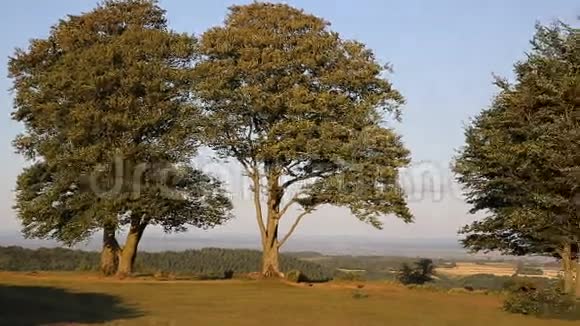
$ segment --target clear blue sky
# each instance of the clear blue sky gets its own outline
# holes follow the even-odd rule
[[[493,73],[510,77],[513,63],[522,58],[529,45],[536,21],[548,23],[558,19],[574,24],[580,12],[580,1],[568,0],[498,0],[476,1],[454,0],[405,0],[311,1],[303,0],[286,2],[332,22],[332,28],[346,38],[356,39],[367,44],[382,62],[391,62],[395,70],[391,80],[407,99],[404,109],[403,123],[398,127],[416,162],[430,161],[420,166],[418,174],[425,169],[436,175],[435,182],[444,184],[444,193],[412,201],[411,206],[418,221],[413,225],[406,225],[387,218],[384,231],[378,232],[356,222],[344,210],[324,209],[305,221],[298,232],[304,234],[350,235],[405,237],[454,237],[459,227],[474,218],[467,214],[467,207],[455,191],[450,191],[448,164],[453,153],[463,142],[462,126],[469,118],[488,105],[495,91],[491,84]],[[51,25],[67,14],[89,10],[97,2],[90,0],[56,0],[46,1],[19,0],[2,2],[0,13],[0,65],[4,72],[0,77],[0,155],[2,162],[0,173],[0,230],[19,230],[11,209],[15,177],[25,163],[14,154],[10,142],[22,128],[10,120],[11,103],[10,82],[6,77],[6,63],[14,48],[26,46],[29,39],[46,36]],[[244,1],[203,0],[191,1],[164,0],[160,4],[167,10],[171,26],[175,30],[199,34],[209,27],[222,22],[228,6],[248,2]],[[216,232],[250,233],[255,231],[255,221],[251,214],[250,204],[238,195],[235,199],[238,218]]]

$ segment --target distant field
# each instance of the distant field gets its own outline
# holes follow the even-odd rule
[[[453,276],[465,276],[479,274],[489,274],[499,276],[512,276],[515,272],[516,268],[513,264],[503,263],[491,263],[479,264],[468,262],[458,262],[454,268],[443,268],[437,269],[437,272]],[[543,269],[544,275],[535,275],[538,277],[558,278],[558,270],[554,269]]]
[[[316,284],[311,287],[304,285],[291,285],[275,282],[243,281],[239,280],[202,282],[184,281],[163,282],[159,281],[129,280],[120,281],[100,278],[91,274],[57,273],[39,273],[33,274],[0,272],[0,324],[9,326],[28,325],[70,325],[93,324],[118,325],[164,325],[168,326],[189,325],[272,325],[278,326],[293,325],[326,325],[330,326],[353,325],[458,326],[471,325],[518,326],[551,326],[578,325],[578,321],[543,320],[504,313],[499,308],[501,299],[491,295],[453,294],[407,289],[399,286],[382,283],[368,283],[363,290],[369,298],[354,299],[355,284],[336,283]]]

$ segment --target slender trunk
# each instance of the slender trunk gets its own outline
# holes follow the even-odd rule
[[[269,217],[268,221],[267,234],[266,240],[264,238],[263,245],[262,270],[262,275],[266,278],[275,278],[281,276],[279,264],[278,230],[278,220]]]
[[[103,245],[101,254],[100,267],[101,272],[106,276],[114,275],[117,271],[118,265],[118,256],[120,249],[117,241],[115,237],[115,227],[111,225],[105,225],[103,228]]]
[[[267,223],[265,236],[262,240],[263,249],[262,270],[262,275],[267,278],[281,277],[279,262],[279,248],[278,231],[280,215],[280,203],[283,196],[283,191],[279,184],[279,179],[280,173],[274,168],[269,167],[267,172],[268,186],[268,205]]]
[[[576,297],[580,298],[580,251],[578,255],[577,253],[576,270],[576,289],[575,291]],[[579,245],[579,252],[580,250],[580,243]]]
[[[117,276],[123,278],[128,276],[132,274],[135,260],[137,255],[138,244],[139,244],[141,237],[145,228],[146,224],[135,223],[131,225],[131,226],[128,234],[126,240],[125,244],[121,250],[119,257],[119,267],[117,272]]]
[[[572,293],[574,290],[573,269],[572,250],[571,245],[567,243],[568,244],[564,244],[563,249],[561,255],[562,263],[562,267],[564,274],[564,292],[568,294]]]

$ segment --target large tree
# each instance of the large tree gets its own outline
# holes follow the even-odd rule
[[[207,30],[200,38],[201,61],[196,67],[195,92],[202,103],[205,119],[199,121],[204,127],[207,144],[223,157],[236,159],[251,180],[256,216],[262,240],[263,258],[262,272],[266,277],[279,275],[278,253],[303,217],[325,204],[346,207],[359,219],[380,229],[380,215],[393,214],[407,222],[412,220],[403,191],[398,183],[398,170],[409,163],[408,153],[397,134],[383,124],[387,115],[398,119],[403,98],[383,76],[389,68],[379,64],[371,51],[359,42],[341,39],[324,20],[284,4],[254,3],[249,5],[232,7],[224,25]],[[294,222],[285,236],[279,237],[279,225],[294,204],[298,208]]]
[[[14,142],[17,150],[33,162],[18,178],[16,208],[26,236],[56,239],[69,244],[85,239],[99,228],[103,230],[102,268],[107,273],[113,273],[119,260],[119,274],[131,273],[139,241],[146,227],[151,224],[161,225],[166,231],[181,231],[188,225],[208,227],[220,224],[228,218],[231,205],[218,180],[188,166],[198,146],[198,128],[193,124],[200,112],[191,99],[191,72],[196,53],[196,41],[189,35],[175,33],[168,29],[164,11],[153,1],[143,0],[105,1],[92,11],[63,19],[51,29],[48,38],[31,40],[28,49],[18,49],[9,62],[9,74],[12,79],[15,96],[13,118],[23,123],[25,130]],[[114,235],[124,226],[128,227],[125,245],[120,247]]]
[[[561,259],[565,273],[565,290],[571,293],[573,284],[573,260],[577,259],[580,240],[580,214],[577,201],[580,190],[577,174],[580,163],[580,54],[578,31],[563,24],[550,26],[537,26],[537,32],[532,42],[532,50],[524,60],[515,64],[515,82],[511,83],[498,77],[495,84],[501,89],[491,106],[476,117],[466,130],[466,144],[457,157],[454,168],[460,182],[466,187],[467,200],[473,207],[472,212],[482,211],[487,212],[487,217],[463,228],[462,233],[466,235],[463,244],[475,251],[486,250],[498,250],[506,254],[526,255],[530,254],[554,256]],[[580,277],[577,277],[577,292],[580,296]]]

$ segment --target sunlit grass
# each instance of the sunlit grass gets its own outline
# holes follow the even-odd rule
[[[512,326],[516,325],[539,326],[578,325],[578,321],[543,320],[501,312],[501,299],[492,295],[454,294],[406,289],[392,284],[370,283],[358,290],[357,284],[342,283],[338,284],[290,285],[277,282],[243,281],[239,280],[198,282],[178,281],[170,282],[131,280],[123,281],[104,279],[88,274],[74,274],[42,273],[36,274],[0,273],[0,324],[5,325],[36,325],[62,323],[102,323],[110,325],[327,325],[377,325],[434,326],[453,325]]]

